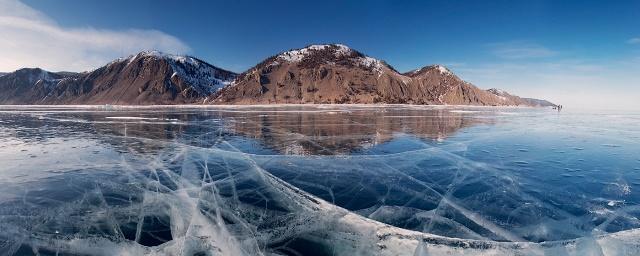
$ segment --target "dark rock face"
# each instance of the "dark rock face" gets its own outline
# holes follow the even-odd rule
[[[54,87],[62,80],[67,77],[71,77],[78,74],[70,73],[56,73],[50,72],[37,68],[23,68],[11,73],[7,73],[1,76],[0,77],[0,89],[3,93],[0,93],[0,103],[5,104],[36,104],[38,99],[43,99],[48,93]]]
[[[384,62],[367,56],[346,46],[345,45],[314,45],[304,48],[285,52],[269,58],[242,74],[229,86],[219,92],[213,103],[218,104],[265,104],[288,103],[300,104],[311,103],[392,103],[427,104],[472,105],[528,105],[532,103],[515,96],[505,96],[486,91],[464,81],[443,66],[437,65],[427,67],[401,74]]]
[[[158,52],[144,52],[126,59],[119,59],[93,71],[74,75],[50,73],[45,71],[29,76],[21,75],[12,80],[7,79],[14,74],[18,75],[19,71],[0,77],[0,87],[17,88],[1,98],[0,102],[4,104],[107,104],[130,105],[199,103],[207,97],[227,84],[236,77],[235,73],[220,69],[195,58],[162,54]]]

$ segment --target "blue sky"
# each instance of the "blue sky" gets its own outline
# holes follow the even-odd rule
[[[499,87],[520,95],[547,98],[567,105],[630,108],[640,108],[640,84],[636,74],[640,73],[640,1],[355,1],[78,1],[0,0],[6,6],[5,15],[40,21],[53,29],[52,35],[42,39],[34,52],[51,54],[46,57],[30,56],[16,57],[0,65],[4,70],[19,65],[39,65],[49,69],[77,71],[94,68],[118,56],[125,56],[145,48],[154,48],[173,53],[185,53],[199,57],[217,66],[239,72],[278,52],[315,43],[343,43],[366,54],[386,61],[401,72],[435,63],[444,64],[465,79],[483,88]],[[14,37],[9,39],[15,47],[21,46],[20,40],[39,39],[36,35],[24,36],[21,30],[35,30],[34,26],[26,26],[15,20],[9,20]],[[73,58],[56,63],[54,52],[72,53]],[[57,44],[56,33],[63,40]],[[0,19],[0,33],[3,25]]]

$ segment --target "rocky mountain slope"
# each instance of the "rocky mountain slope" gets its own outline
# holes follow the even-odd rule
[[[438,65],[428,66],[402,74],[383,61],[369,57],[357,51],[340,44],[312,45],[305,48],[288,51],[269,58],[242,74],[229,86],[222,89],[212,102],[218,104],[265,104],[288,103],[380,103],[439,104],[464,105],[529,105],[529,103],[516,96],[498,94],[492,91],[486,91],[464,81],[443,66]]]
[[[0,99],[0,103],[5,104],[35,104],[34,99],[44,99],[50,91],[63,79],[72,77],[78,74],[66,72],[64,73],[58,73],[50,72],[37,68],[23,68],[11,73],[7,73],[0,76]]]
[[[12,89],[0,99],[3,104],[111,104],[132,105],[200,103],[207,97],[231,82],[236,77],[235,73],[218,68],[198,59],[193,57],[170,55],[154,51],[140,53],[125,59],[118,59],[104,66],[92,71],[78,74],[58,73],[53,73],[40,70],[25,69],[0,77],[0,90]]]
[[[37,69],[23,69],[0,76],[0,104],[106,104],[129,105],[169,104],[262,104],[353,103],[384,103],[478,105],[500,106],[505,105],[552,106],[548,101],[518,97],[497,89],[483,90],[461,79],[444,66],[438,65],[428,66],[405,73],[400,73],[383,61],[372,58],[341,44],[328,44],[311,46],[281,53],[267,59],[240,75],[216,67],[193,57],[164,54],[156,51],[147,51],[125,58],[121,58],[95,70],[81,73],[60,72],[56,73]]]

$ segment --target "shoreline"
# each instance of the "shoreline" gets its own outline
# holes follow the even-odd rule
[[[429,108],[491,108],[514,109],[537,109],[552,108],[547,106],[519,106],[515,105],[511,106],[507,105],[501,106],[467,105],[428,105],[406,104],[237,104],[219,105],[185,104],[163,105],[117,105],[105,104],[99,105],[95,104],[77,105],[39,105],[35,104],[31,105],[8,105],[0,105],[0,109],[7,108],[88,108],[105,109],[109,108],[124,109],[138,109],[169,108],[201,108],[205,109],[210,108],[258,108],[281,107],[333,107],[337,108],[342,107],[380,108],[391,107]]]

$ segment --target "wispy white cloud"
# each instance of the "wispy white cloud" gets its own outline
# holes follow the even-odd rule
[[[526,41],[511,41],[509,42],[505,42],[488,44],[491,53],[498,57],[506,59],[518,59],[539,58],[555,56],[557,52],[538,44],[532,42]]]
[[[631,44],[640,44],[640,38],[632,38],[626,41],[628,42],[626,43]]]
[[[80,71],[92,69],[104,64],[113,59],[147,49],[155,49],[172,53],[185,53],[191,50],[188,46],[177,38],[157,30],[143,30],[139,29],[115,30],[90,28],[76,28],[62,27],[42,13],[28,6],[17,0],[0,0],[0,71],[10,71],[24,67],[39,67],[56,71],[64,70],[75,71]]]

